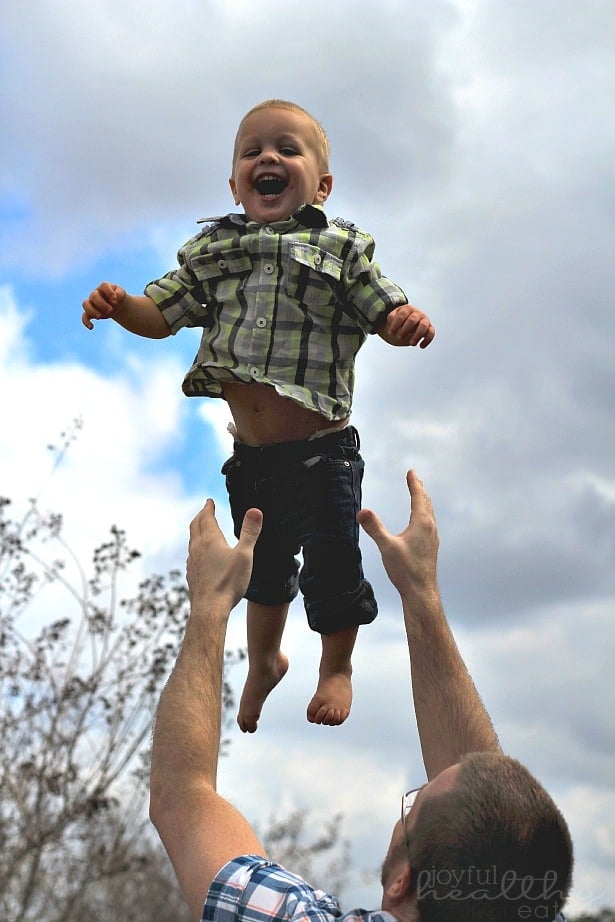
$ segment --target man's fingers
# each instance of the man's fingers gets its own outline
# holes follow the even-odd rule
[[[375,542],[379,548],[385,539],[389,538],[390,534],[376,514],[368,509],[361,509],[358,515],[358,521],[363,529]],[[430,505],[430,500],[424,489],[423,484],[413,469],[407,471],[406,479],[411,501],[411,512],[417,513]]]
[[[190,523],[190,538],[195,539],[204,533],[212,536],[214,532],[221,535],[222,533],[215,515],[215,503],[212,498],[208,498],[203,507]],[[261,532],[263,516],[261,510],[254,508],[247,511],[243,522],[239,541],[249,549],[253,547]]]
[[[215,516],[215,504],[213,499],[208,498],[204,506],[191,521],[189,528],[190,538],[196,538],[204,529],[209,528],[212,522],[217,528],[217,522]]]
[[[411,513],[427,512],[432,513],[432,507],[431,500],[424,487],[423,483],[414,470],[408,470],[406,477],[407,483],[411,499]]]
[[[378,516],[372,510],[366,509],[361,509],[357,517],[359,523],[363,529],[377,545],[379,547],[382,540],[388,537],[388,533]]]
[[[245,514],[240,534],[239,543],[246,549],[253,549],[262,529],[263,517],[262,511],[256,508],[250,508]]]

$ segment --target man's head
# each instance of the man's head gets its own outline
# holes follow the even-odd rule
[[[235,141],[232,170],[229,182],[236,206],[242,204],[249,219],[262,223],[286,220],[303,204],[323,204],[329,196],[332,186],[332,177],[329,171],[329,146],[325,130],[308,112],[292,102],[273,99],[263,102],[252,108],[241,120]]]
[[[396,825],[382,872],[383,906],[396,914],[396,902],[409,901],[421,922],[485,922],[489,920],[554,919],[564,902],[570,886],[572,866],[572,844],[565,820],[549,795],[524,766],[515,760],[497,753],[474,753],[443,772],[421,789],[405,821]]]

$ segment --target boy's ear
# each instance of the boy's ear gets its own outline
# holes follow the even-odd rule
[[[232,176],[229,180],[229,184],[232,194],[234,202],[236,206],[240,204],[240,199],[237,193],[237,189],[235,181]]]
[[[331,173],[323,173],[320,177],[319,186],[314,199],[313,204],[323,204],[328,198],[331,192],[333,183],[333,177]]]

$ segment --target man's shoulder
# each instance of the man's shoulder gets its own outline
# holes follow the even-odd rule
[[[261,908],[268,906],[279,906],[279,897],[267,898],[266,893],[287,895],[291,893],[302,898],[322,900],[330,905],[330,909],[335,917],[340,915],[339,907],[334,897],[312,887],[302,878],[278,864],[258,855],[244,855],[231,860],[217,874],[209,890],[208,901],[229,898],[246,908],[256,900]]]
[[[241,916],[244,922],[264,922],[268,920],[289,920],[308,917],[316,922],[393,922],[393,917],[388,913],[380,911],[372,912],[359,909],[343,914],[336,898],[330,894],[314,888],[302,878],[283,867],[260,856],[246,855],[229,861],[220,871],[212,883],[205,904],[203,919],[209,922],[232,922]]]

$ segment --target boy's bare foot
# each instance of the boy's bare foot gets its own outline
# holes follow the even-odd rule
[[[250,665],[241,697],[238,711],[237,722],[242,732],[252,733],[256,731],[263,704],[272,690],[286,674],[288,667],[288,660],[285,654],[279,651],[275,663],[268,669],[262,666],[254,670]]]
[[[352,701],[352,688],[350,672],[332,672],[320,676],[317,689],[307,709],[307,718],[309,722],[331,726],[341,725],[349,715]]]

